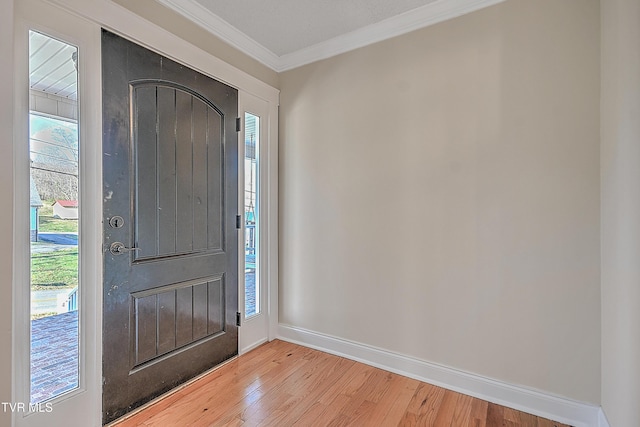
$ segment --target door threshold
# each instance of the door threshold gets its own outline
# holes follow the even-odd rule
[[[180,391],[186,387],[201,379],[231,362],[235,360],[240,356],[236,355],[224,361],[212,368],[181,384],[139,407],[117,419],[105,425],[105,427],[114,427],[135,415],[147,409]]]

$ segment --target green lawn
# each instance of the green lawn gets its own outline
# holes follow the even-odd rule
[[[44,205],[39,208],[39,213],[42,217],[42,215],[47,216],[53,216],[53,200],[47,200],[43,201]]]
[[[61,250],[51,252],[33,253],[31,259],[31,286],[32,290],[48,290],[72,288],[78,285],[78,250],[76,249]]]
[[[39,232],[78,232],[78,220],[64,220],[53,218],[52,216],[48,216],[40,215],[39,220]]]
[[[43,206],[39,208],[39,231],[44,232],[78,232],[78,220],[66,220],[58,219],[53,217],[53,206],[54,200],[46,200]]]

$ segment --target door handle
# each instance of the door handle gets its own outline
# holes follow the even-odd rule
[[[141,249],[136,247],[128,248],[122,243],[120,242],[114,242],[109,246],[109,251],[114,255],[118,255],[123,254],[128,252],[140,250]]]

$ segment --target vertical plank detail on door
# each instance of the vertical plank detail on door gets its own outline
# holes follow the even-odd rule
[[[157,336],[156,330],[157,324],[157,295],[151,295],[140,298],[136,298],[135,302],[136,348],[136,365],[154,358],[157,354],[157,346],[156,348]]]
[[[193,297],[194,301],[193,310],[193,339],[197,340],[207,335],[207,323],[208,319],[207,310],[208,301],[207,292],[208,290],[207,283],[203,283],[193,287]]]
[[[215,334],[224,331],[225,308],[224,299],[225,299],[224,292],[224,277],[208,282],[208,334]]]
[[[176,177],[177,181],[176,190],[176,253],[190,253],[193,249],[194,226],[193,221],[193,144],[193,99],[190,94],[177,90],[176,95],[176,112],[177,116],[176,123]]]
[[[160,287],[132,294],[133,300],[132,324],[136,326],[133,345],[135,355],[132,368],[204,338],[224,332],[224,275]]]
[[[158,312],[158,325],[157,329],[158,333],[157,354],[164,354],[176,349],[176,290],[171,290],[169,291],[158,294],[157,308]]]
[[[194,101],[193,104],[193,171],[193,223],[198,225],[204,229],[203,232],[194,234],[193,247],[193,251],[200,251],[205,250],[208,246],[209,224],[207,220],[208,219],[207,150],[207,127],[200,124],[207,123],[208,109],[204,103]]]
[[[192,328],[193,319],[192,315],[193,311],[193,296],[192,287],[182,288],[177,290],[176,315],[176,345],[180,347],[193,341],[193,326]]]
[[[176,253],[176,125],[177,121],[176,102],[176,89],[158,86],[157,91],[157,118],[158,140],[158,165],[156,190],[158,194],[157,222],[158,230],[157,236],[159,249],[158,255],[170,255]]]
[[[224,238],[223,234],[224,230],[223,224],[224,220],[222,198],[224,183],[223,175],[224,167],[223,163],[224,145],[221,143],[224,139],[222,128],[222,118],[216,111],[209,109],[207,112],[208,129],[207,138],[207,144],[208,150],[207,157],[208,165],[207,170],[209,175],[207,184],[208,188],[208,223],[216,225],[209,229],[208,238],[208,248],[224,250]]]
[[[135,245],[140,248],[136,255],[140,258],[153,257],[158,254],[158,250],[156,237],[157,231],[157,212],[156,208],[158,204],[156,187],[157,175],[157,90],[156,86],[143,86],[135,88],[132,94],[132,106],[134,114],[134,128],[137,132],[133,139],[134,143],[134,155],[136,166],[134,199],[135,203],[135,215],[139,218],[145,218],[144,222],[135,220]],[[142,239],[147,236],[154,236],[150,238]],[[143,104],[147,108],[140,108]]]
[[[224,186],[224,170],[223,117],[218,111],[187,91],[157,84],[142,83],[132,89],[132,97],[135,125],[133,134],[136,178],[134,190],[135,218],[136,229],[135,242],[140,249],[134,256],[134,260],[146,260],[171,256],[223,250],[224,233],[222,225],[224,220],[223,190]],[[137,108],[137,104],[147,105],[147,109]],[[195,230],[205,226],[205,232]]]

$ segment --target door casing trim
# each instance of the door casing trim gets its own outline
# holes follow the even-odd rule
[[[278,307],[278,299],[277,288],[269,285],[277,282],[278,251],[270,248],[270,244],[278,239],[277,233],[278,203],[273,201],[273,195],[277,193],[277,158],[277,127],[271,126],[273,115],[278,113],[269,108],[269,103],[246,92],[239,92],[239,112],[242,122],[239,144],[239,159],[244,159],[244,116],[246,112],[260,117],[260,135],[258,179],[259,191],[258,241],[259,247],[259,283],[267,283],[263,288],[265,295],[261,295],[262,312],[256,316],[242,321],[244,326],[239,329],[239,354],[245,353],[265,342],[275,339],[277,334],[277,320],[274,324],[273,319],[277,319]],[[238,209],[242,214],[244,207],[244,161],[239,162],[239,188]],[[244,315],[244,264],[239,265],[239,298],[240,310]],[[244,225],[239,234],[239,259],[244,260]]]
[[[29,283],[30,267],[30,243],[24,231],[28,230],[29,158],[23,142],[28,141],[29,93],[28,30],[37,30],[77,46],[79,50],[78,84],[80,97],[78,101],[80,154],[79,163],[80,182],[79,195],[82,202],[79,227],[80,237],[79,255],[80,299],[80,380],[78,389],[52,400],[54,413],[40,412],[29,414],[18,412],[13,414],[12,426],[34,426],[51,424],[69,417],[85,417],[88,421],[100,413],[101,343],[101,310],[94,309],[102,306],[99,286],[90,287],[89,283],[102,283],[102,223],[102,168],[101,145],[89,143],[101,139],[101,118],[91,101],[101,104],[100,51],[93,48],[99,40],[99,26],[70,14],[42,0],[22,0],[16,4],[14,26],[14,85],[13,156],[14,176],[13,221],[14,227],[13,246],[12,391],[12,402],[29,403],[30,322],[23,309],[30,303]]]
[[[270,254],[267,270],[269,301],[269,320],[268,341],[276,338],[278,322],[278,198],[278,118],[279,90],[187,42],[164,29],[151,23],[109,0],[28,0],[23,3],[38,3],[60,9],[72,15],[78,20],[94,26],[93,36],[85,40],[78,40],[76,44],[85,46],[82,50],[87,65],[80,72],[80,83],[85,89],[92,88],[91,102],[85,102],[81,109],[82,120],[93,120],[92,132],[97,138],[80,135],[85,140],[101,141],[100,27],[106,28],[135,42],[238,89],[240,93],[250,94],[268,102],[268,154],[265,166],[268,170],[266,201],[269,217],[265,243]],[[81,174],[84,170],[84,192],[83,200],[94,200],[82,215],[91,215],[80,230],[86,240],[85,246],[92,246],[92,250],[84,257],[82,277],[92,277],[98,283],[102,283],[102,226],[100,220],[102,213],[102,162],[100,144],[96,144],[85,150],[81,163]],[[94,375],[87,374],[87,390],[93,390],[95,397],[92,404],[83,410],[88,414],[86,425],[100,426],[101,414],[101,337],[102,310],[95,310],[95,315],[86,327],[92,331],[91,338],[85,338],[85,342],[95,346],[95,354],[85,360],[83,365],[97,367]],[[14,40],[14,74],[15,89],[13,97],[15,120],[10,124],[15,146],[26,135],[28,127],[17,113],[28,107],[28,82],[23,77],[28,69],[28,61],[23,60],[24,53],[18,49],[18,40]],[[17,232],[13,234],[13,306],[18,307],[24,303],[24,293],[20,287],[28,273],[28,245]],[[13,367],[12,386],[12,401],[25,392],[17,387],[24,364],[24,344],[20,350],[19,343],[29,322],[17,321],[19,312],[15,308],[12,320],[12,363]],[[14,200],[13,220],[14,230],[21,230],[25,227],[22,211],[18,209],[28,191],[25,175],[26,166],[21,167],[22,157],[14,150],[14,171],[13,178]],[[20,418],[27,421],[18,423],[17,416],[12,416],[12,425],[29,425],[36,420],[34,415]],[[97,292],[85,305],[102,306],[101,292]],[[20,31],[17,18],[14,34]],[[16,11],[21,7],[22,0],[15,5]],[[79,407],[74,407],[77,418]]]
[[[190,67],[200,72],[235,88],[259,97],[271,103],[279,104],[279,90],[262,81],[180,38],[167,30],[152,23],[109,0],[43,0],[57,5],[69,11],[85,18],[144,47]]]

